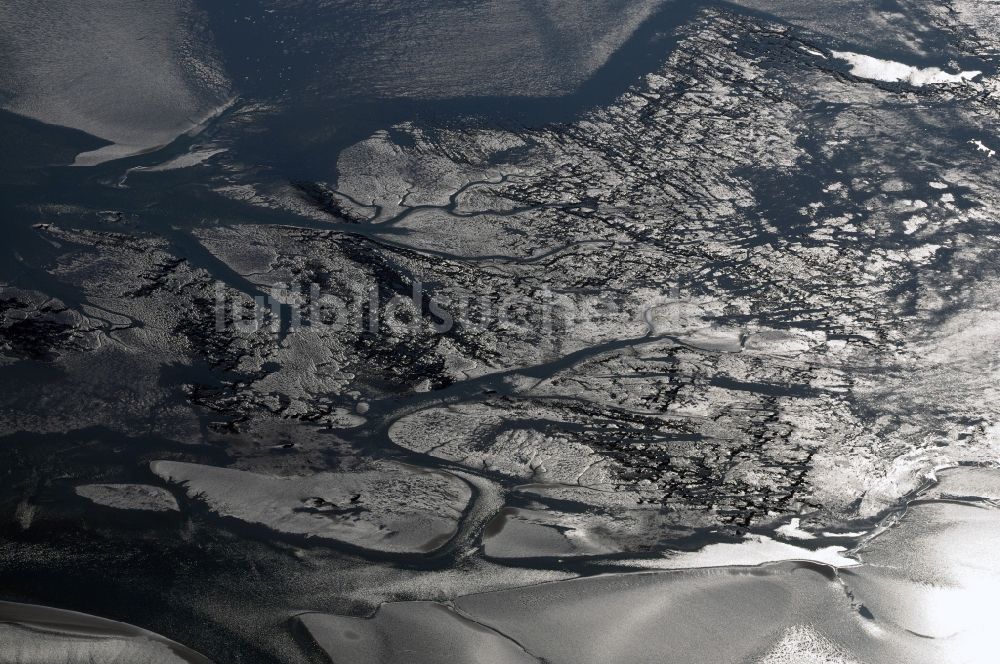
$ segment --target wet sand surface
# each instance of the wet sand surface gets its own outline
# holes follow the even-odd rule
[[[179,644],[137,627],[84,614],[34,605],[0,602],[0,632],[4,661],[19,664],[54,662],[101,662],[121,661],[158,663],[171,662],[190,664],[207,664],[209,660]]]
[[[445,652],[474,652],[483,638],[508,640],[486,648],[483,661],[499,663],[533,661],[582,664],[592,662],[650,663],[655,662],[976,662],[997,647],[999,638],[989,626],[1000,607],[1000,567],[992,553],[1000,541],[1000,514],[995,503],[970,494],[961,499],[923,498],[930,493],[952,495],[972,477],[987,495],[1000,486],[1000,472],[960,468],[942,472],[939,482],[880,527],[882,532],[861,543],[854,552],[862,563],[848,568],[794,561],[754,567],[722,567],[680,571],[605,575],[492,593],[459,597],[445,604],[419,602],[382,605],[371,619],[305,614],[298,618],[335,663],[439,661]]]
[[[20,661],[415,662],[979,662],[994,646],[999,438],[997,379],[999,234],[997,27],[982,1],[801,4],[777,1],[536,3],[269,1],[153,3],[141,9],[110,0],[95,5],[14,3],[0,9],[0,139],[0,210],[0,599],[0,660]]]

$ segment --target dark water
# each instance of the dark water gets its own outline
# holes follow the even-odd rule
[[[67,249],[46,241],[32,226],[60,217],[39,207],[59,205],[114,211],[130,222],[117,227],[123,233],[152,233],[165,238],[177,255],[239,290],[255,295],[257,287],[207,252],[188,232],[213,217],[231,223],[264,224],[288,219],[229,201],[208,192],[200,183],[225,177],[215,166],[129,177],[126,188],[117,186],[127,169],[160,163],[202,141],[221,140],[238,159],[267,168],[262,176],[276,181],[334,180],[337,153],[374,131],[408,119],[429,124],[472,122],[512,128],[567,121],[618,96],[640,77],[660,66],[675,42],[675,30],[693,15],[699,3],[667,3],[650,18],[591,76],[564,93],[530,96],[533,91],[510,90],[509,94],[468,96],[461,79],[432,99],[420,99],[422,90],[372,90],[365,80],[371,73],[338,68],[343,49],[365,49],[365,36],[391,15],[412,11],[403,2],[387,10],[362,3],[346,4],[324,17],[330,29],[351,37],[349,42],[275,44],[276,36],[310,31],[312,12],[308,5],[272,16],[263,2],[238,0],[205,5],[215,43],[239,100],[198,137],[183,137],[158,152],[84,168],[66,166],[77,153],[100,147],[105,142],[75,130],[55,127],[0,111],[3,239],[0,243],[0,279],[9,284],[45,292],[74,308],[89,303],[81,288],[46,271]],[[102,426],[60,434],[12,434],[0,440],[4,483],[0,503],[12,512],[24,496],[42,503],[37,507],[50,516],[23,531],[13,522],[0,529],[0,598],[45,604],[128,621],[191,646],[220,662],[324,661],[324,657],[279,614],[286,607],[361,613],[372,608],[345,603],[337,591],[355,586],[336,572],[374,564],[405,570],[442,570],[457,565],[454,550],[434,557],[380,556],[277,534],[229,519],[222,524],[197,501],[183,501],[183,514],[148,515],[82,506],[63,476],[90,477],[106,482],[156,482],[147,465],[151,460],[177,458],[225,466],[227,453],[207,445],[196,449],[156,435],[127,435]],[[0,387],[8,408],[29,412],[38,407],[29,396],[68,379],[57,367],[24,360],[0,369]],[[254,102],[265,102],[276,111],[256,118],[252,133],[218,135],[229,115]],[[175,386],[192,381],[211,385],[219,378],[198,365],[165,371],[162,378]],[[73,227],[107,230],[98,214],[73,214]],[[356,443],[374,449],[391,447],[382,427]],[[287,553],[292,549],[307,550],[310,570],[297,569]],[[539,69],[572,64],[557,51]],[[429,401],[426,397],[398,403],[400,413]],[[578,571],[600,571],[602,562],[573,564]],[[485,383],[460,388],[465,394],[488,387]],[[397,450],[391,454],[409,462],[417,456]]]

